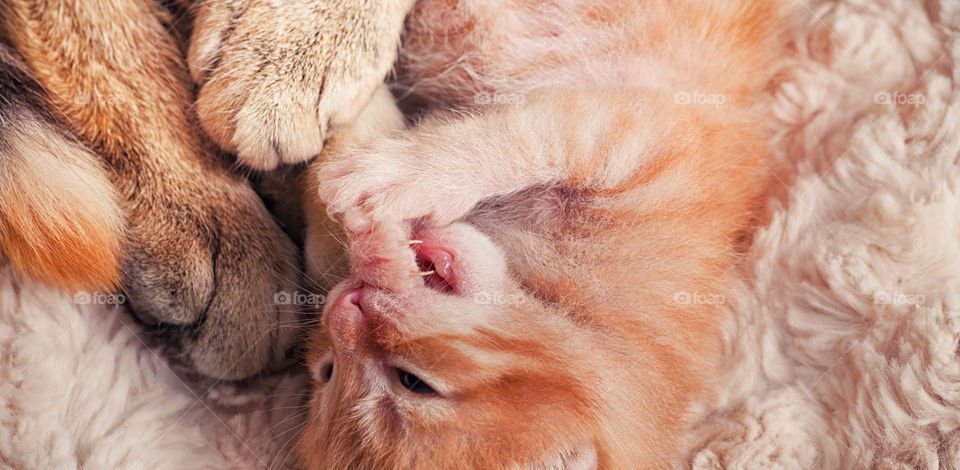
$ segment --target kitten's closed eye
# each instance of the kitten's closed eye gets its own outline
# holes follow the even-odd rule
[[[402,369],[397,368],[396,371],[400,383],[404,388],[413,393],[421,395],[437,395],[436,391],[421,379],[413,374]]]
[[[311,375],[314,381],[320,384],[326,384],[330,382],[334,371],[334,358],[332,352],[327,352],[322,359],[311,365]]]
[[[325,364],[319,369],[319,373],[318,375],[319,379],[323,382],[328,382],[332,376],[334,365],[332,361]]]

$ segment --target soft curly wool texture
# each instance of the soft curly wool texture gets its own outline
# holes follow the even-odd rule
[[[727,301],[726,361],[719,402],[704,405],[690,437],[685,467],[701,469],[738,468],[955,468],[960,454],[960,362],[956,356],[960,330],[960,166],[960,2],[846,1],[798,3],[795,44],[800,60],[784,69],[775,92],[778,135],[774,147],[782,186],[771,207],[769,225],[758,233],[746,264],[753,273]],[[136,338],[137,330],[120,310],[74,304],[73,298],[16,278],[3,269],[0,284],[0,465],[18,468],[275,468],[291,464],[288,441],[297,428],[298,392],[305,383],[296,375],[266,379],[263,386],[184,386],[155,352]]]
[[[775,95],[779,134],[774,147],[782,163],[784,190],[771,209],[771,223],[756,236],[749,264],[756,276],[731,300],[725,376],[720,385],[722,402],[706,412],[692,436],[689,464],[694,468],[956,468],[960,449],[960,363],[957,352],[960,329],[960,166],[960,61],[960,2],[833,1],[800,5],[799,32],[793,41],[801,60],[785,71]]]
[[[29,469],[197,469],[288,468],[293,464],[288,451],[299,427],[300,392],[307,386],[299,374],[264,378],[244,387],[208,379],[184,380],[154,347],[146,342],[149,337],[122,308],[106,306],[103,302],[123,302],[123,296],[83,292],[71,295],[40,286],[35,281],[26,280],[5,267],[0,269],[0,468]]]

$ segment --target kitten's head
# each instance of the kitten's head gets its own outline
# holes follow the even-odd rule
[[[516,468],[585,469],[603,465],[614,454],[653,455],[663,453],[656,433],[663,432],[670,406],[665,381],[657,377],[656,367],[643,367],[644,357],[655,363],[654,353],[633,350],[602,325],[592,324],[590,311],[573,314],[527,293],[511,275],[503,254],[489,239],[466,224],[458,224],[417,236],[424,241],[415,247],[421,268],[435,271],[420,289],[399,295],[351,280],[332,289],[321,327],[311,339],[309,360],[316,384],[308,422],[298,448],[306,468]]]

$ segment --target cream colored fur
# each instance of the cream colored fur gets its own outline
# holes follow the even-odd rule
[[[704,409],[699,426],[693,431],[686,466],[700,469],[813,468],[953,468],[960,457],[960,397],[956,385],[960,372],[956,349],[960,334],[960,97],[960,4],[947,0],[926,4],[896,0],[849,0],[798,4],[800,62],[788,67],[776,92],[779,136],[774,148],[784,166],[780,196],[771,211],[771,225],[759,234],[747,264],[757,275],[726,302],[732,318],[728,326],[727,370],[721,403]],[[254,401],[253,408],[212,414],[127,330],[120,312],[94,307],[78,307],[60,294],[15,280],[3,271],[0,308],[0,466],[24,468],[268,468],[283,460],[287,450],[279,450],[290,434],[260,435],[285,418],[262,408],[290,406],[261,401],[279,389],[268,387],[239,395]],[[877,92],[924,95],[924,105],[874,104]]]
[[[394,62],[404,18],[414,0],[338,0],[322,2],[303,0],[277,2],[262,0],[197,1],[196,18],[188,56],[191,74],[199,87],[196,105],[201,124],[212,139],[225,149],[236,153],[241,163],[258,170],[270,170],[282,163],[299,163],[319,156],[327,138],[349,124],[371,98]]]
[[[957,348],[960,337],[960,50],[960,3],[952,1],[926,2],[881,0],[821,2],[799,7],[799,32],[794,39],[800,62],[787,68],[776,92],[777,127],[780,131],[774,147],[783,166],[781,192],[771,209],[772,223],[758,234],[747,265],[756,273],[756,280],[743,283],[738,294],[730,300],[726,376],[720,383],[721,403],[708,409],[691,436],[690,465],[698,469],[743,468],[924,468],[955,468],[960,458],[960,359]]]

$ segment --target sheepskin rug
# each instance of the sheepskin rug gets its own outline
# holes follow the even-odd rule
[[[29,469],[237,469],[294,468],[291,448],[301,421],[303,393],[308,383],[300,371],[257,379],[241,386],[195,377],[169,361],[122,307],[123,297],[100,293],[63,294],[23,279],[5,269],[0,269],[0,468]]]
[[[684,467],[700,469],[741,468],[960,468],[960,165],[960,1],[881,0],[801,1],[797,3],[793,46],[800,60],[786,65],[774,89],[777,133],[772,164],[779,182],[770,207],[769,225],[760,232],[745,264],[748,275],[722,306],[729,315],[726,356],[718,401],[697,409]],[[0,268],[0,466],[21,469],[290,468],[294,459],[289,453],[302,418],[302,398],[307,383],[301,370],[263,377],[241,385],[197,378],[171,364],[111,296],[95,294],[80,296],[52,291]]]
[[[776,88],[777,137],[774,148],[781,192],[772,203],[770,224],[758,234],[747,264],[753,275],[728,302],[727,363],[719,405],[704,411],[693,434],[688,464],[694,468],[960,469],[960,165],[960,1],[849,0],[799,3],[794,46],[801,60],[786,68]]]

